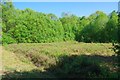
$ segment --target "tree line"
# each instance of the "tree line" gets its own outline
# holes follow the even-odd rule
[[[51,13],[49,14],[47,14],[40,12],[35,11],[28,8],[27,8],[24,10],[20,10],[15,8],[11,2],[6,2],[8,3],[3,3],[1,4],[2,8],[2,16],[0,16],[2,19],[2,40],[3,44],[18,43],[40,43],[51,42],[70,41],[88,42],[99,42],[103,43],[108,42],[114,42],[118,41],[118,16],[116,11],[113,11],[108,15],[105,13],[101,11],[97,11],[88,17],[85,16],[79,17],[73,14],[66,13],[62,13],[62,17],[59,18],[55,15]]]

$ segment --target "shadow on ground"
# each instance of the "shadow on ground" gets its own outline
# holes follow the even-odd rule
[[[27,72],[19,72],[15,71],[10,73],[8,73],[5,75],[3,75],[3,79],[1,80],[7,80],[11,79],[13,80],[14,77],[14,80],[19,80],[24,78],[25,80],[29,80],[30,78],[34,80],[34,78],[40,78],[44,80],[50,79],[55,78],[53,79],[59,80],[61,78],[118,78],[118,73],[117,58],[114,56],[107,57],[103,56],[93,55],[94,56],[84,55],[72,55],[70,56],[63,56],[59,57],[58,61],[57,61],[56,65],[52,65],[48,68],[46,68],[44,72],[43,72],[39,70],[34,70]]]

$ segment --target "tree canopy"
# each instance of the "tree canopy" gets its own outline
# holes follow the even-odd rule
[[[118,35],[117,30],[118,32],[118,25],[117,27],[118,21],[118,19],[117,12],[114,11],[112,12],[108,15],[101,11],[97,11],[88,17],[82,16],[84,17],[79,17],[73,14],[67,13],[62,13],[62,17],[60,18],[55,15],[51,13],[50,14],[46,14],[41,12],[37,12],[28,8],[27,8],[24,10],[20,10],[15,8],[11,2],[7,2],[2,4],[2,40],[3,44],[15,43],[34,43],[51,42],[68,41],[73,40],[71,41],[88,42],[114,42],[118,40]]]

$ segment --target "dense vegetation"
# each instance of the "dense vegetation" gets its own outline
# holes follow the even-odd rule
[[[12,3],[8,2],[6,3],[2,3],[2,14],[0,17],[2,17],[2,22],[0,21],[0,25],[2,24],[2,29],[1,26],[2,32],[2,40],[3,44],[8,44],[10,45],[4,45],[3,48],[3,53],[4,53],[2,57],[3,63],[3,70],[5,70],[3,77],[4,78],[25,78],[63,78],[61,77],[68,78],[118,78],[119,74],[118,73],[118,64],[119,62],[114,53],[118,53],[118,57],[119,59],[120,48],[119,44],[115,45],[115,52],[113,50],[113,46],[110,42],[115,42],[120,41],[118,36],[120,33],[120,28],[118,25],[118,17],[116,12],[114,11],[112,12],[108,15],[101,11],[97,11],[88,17],[82,16],[84,17],[79,17],[73,14],[65,13],[63,13],[61,18],[59,18],[55,15],[51,13],[50,14],[40,13],[42,12],[37,12],[28,8],[24,10],[20,10],[15,8]],[[20,44],[11,44],[12,43],[22,43]],[[83,42],[89,42],[87,43],[81,43]],[[50,42],[54,42],[55,43],[50,43]],[[97,43],[92,43],[92,42],[96,42]],[[28,44],[31,43],[33,44]]]
[[[119,63],[120,61],[120,13],[119,11],[118,18],[118,33],[117,31],[118,35],[118,41],[115,45],[114,43],[114,50],[117,55],[118,61]],[[119,71],[120,69],[120,63],[118,65],[119,67]],[[120,76],[120,73],[119,74]]]
[[[118,67],[116,61],[116,56],[112,56],[115,54],[113,50],[110,49],[114,46],[112,46],[112,43],[87,43],[69,42],[59,42],[55,43],[35,43],[29,44],[31,43],[12,44],[6,45],[3,49],[3,53],[4,53],[2,58],[3,62],[3,70],[5,71],[5,75],[3,75],[4,80],[14,78],[17,80],[20,78],[31,78],[34,80],[33,78],[43,78],[43,80],[46,78],[46,80],[49,80],[49,78],[53,78],[56,80],[61,80],[61,78],[105,78],[118,78]]]
[[[3,44],[16,43],[38,43],[51,42],[70,41],[89,42],[116,42],[118,39],[117,32],[118,28],[117,23],[118,25],[118,17],[116,12],[114,11],[107,15],[103,12],[101,11],[97,11],[88,17],[82,16],[84,17],[78,17],[75,15],[67,13],[63,13],[61,18],[58,18],[56,15],[52,14],[46,14],[39,12],[37,12],[28,8],[24,10],[20,10],[15,8],[12,3],[8,2],[10,3],[3,3],[2,6],[2,33],[3,37],[2,38]]]

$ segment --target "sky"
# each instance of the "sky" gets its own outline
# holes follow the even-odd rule
[[[26,8],[29,8],[36,11],[45,13],[49,14],[47,13],[52,13],[59,17],[61,17],[61,14],[64,12],[68,12],[76,15],[80,17],[81,16],[88,16],[93,13],[99,10],[100,11],[102,11],[106,13],[107,14],[111,13],[113,10],[116,10],[117,12],[118,8],[118,3],[116,2],[13,2],[14,6],[18,9],[22,9],[22,10]]]
[[[116,2],[120,1],[120,0],[13,0],[12,1],[17,2]],[[10,1],[12,0],[6,0],[6,1]]]

